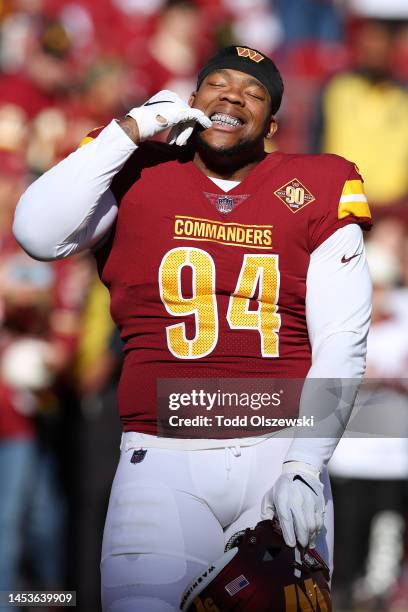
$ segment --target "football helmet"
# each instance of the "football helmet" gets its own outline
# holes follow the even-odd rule
[[[284,541],[278,521],[265,520],[260,522],[254,529],[247,529],[234,535],[228,543],[224,555],[212,564],[199,576],[198,575],[183,595],[180,608],[184,612],[331,612],[330,575],[328,568],[315,550],[289,547]]]

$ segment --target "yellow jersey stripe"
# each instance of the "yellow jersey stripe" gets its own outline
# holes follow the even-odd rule
[[[338,209],[338,218],[342,219],[350,215],[357,217],[371,218],[371,214],[369,206],[367,201],[357,201],[353,200],[355,201],[340,202]]]
[[[364,189],[363,182],[360,180],[357,179],[353,180],[346,180],[343,188],[342,195],[348,195],[356,193],[357,194],[364,194]]]
[[[87,135],[81,142],[80,141],[79,147],[81,147],[87,144],[93,140],[95,139]]]
[[[358,179],[353,179],[351,180],[346,180],[344,184],[338,207],[338,218],[343,219],[350,215],[357,217],[371,218],[371,214],[365,193],[364,192],[364,186],[362,180]]]

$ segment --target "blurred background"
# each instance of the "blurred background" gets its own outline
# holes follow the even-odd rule
[[[194,88],[197,69],[219,46],[235,43],[252,46],[272,56],[281,70],[287,90],[278,116],[279,132],[273,146],[287,152],[334,152],[356,162],[363,176],[376,223],[367,240],[368,257],[374,284],[373,324],[369,335],[367,376],[384,380],[372,391],[388,415],[394,410],[408,423],[407,377],[408,355],[408,0],[0,0],[0,589],[76,589],[79,611],[99,612],[99,555],[108,495],[117,460],[120,429],[115,406],[115,388],[121,364],[121,345],[109,316],[107,293],[97,279],[93,263],[88,254],[58,263],[36,263],[20,251],[11,235],[12,212],[25,186],[74,149],[89,131],[122,114],[162,88],[173,89],[185,98]],[[335,570],[333,588],[334,610],[408,610],[408,552],[406,531],[408,479],[408,442],[403,431],[401,437],[342,441],[331,463],[336,515]]]

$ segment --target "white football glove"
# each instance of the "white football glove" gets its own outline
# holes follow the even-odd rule
[[[279,521],[285,542],[293,548],[297,542],[304,547],[308,546],[312,548],[315,546],[316,538],[324,523],[325,503],[323,492],[323,485],[319,478],[318,472],[309,464],[294,461],[283,464],[282,473],[272,488],[264,495],[261,508],[261,516],[263,520],[272,518],[276,515]]]
[[[185,145],[193,130],[197,122],[204,128],[209,128],[212,124],[211,120],[200,110],[191,107],[176,94],[168,90],[162,90],[145,102],[142,106],[132,109],[126,114],[136,120],[138,127],[141,142],[153,137],[158,133],[170,127],[174,128],[170,134],[168,141],[170,144]]]

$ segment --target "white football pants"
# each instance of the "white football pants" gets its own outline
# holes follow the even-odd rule
[[[234,533],[247,527],[254,527],[260,519],[260,508],[262,497],[280,475],[283,460],[292,439],[273,437],[255,445],[191,451],[148,448],[144,459],[138,463],[131,463],[132,454],[141,446],[122,451],[111,493],[104,534],[101,563],[103,612],[177,612],[181,596],[192,580],[223,553],[225,544]],[[317,549],[327,563],[332,568],[333,530],[333,509],[327,470],[322,477],[326,502],[325,526],[318,538]],[[132,431],[123,436],[131,439]]]

